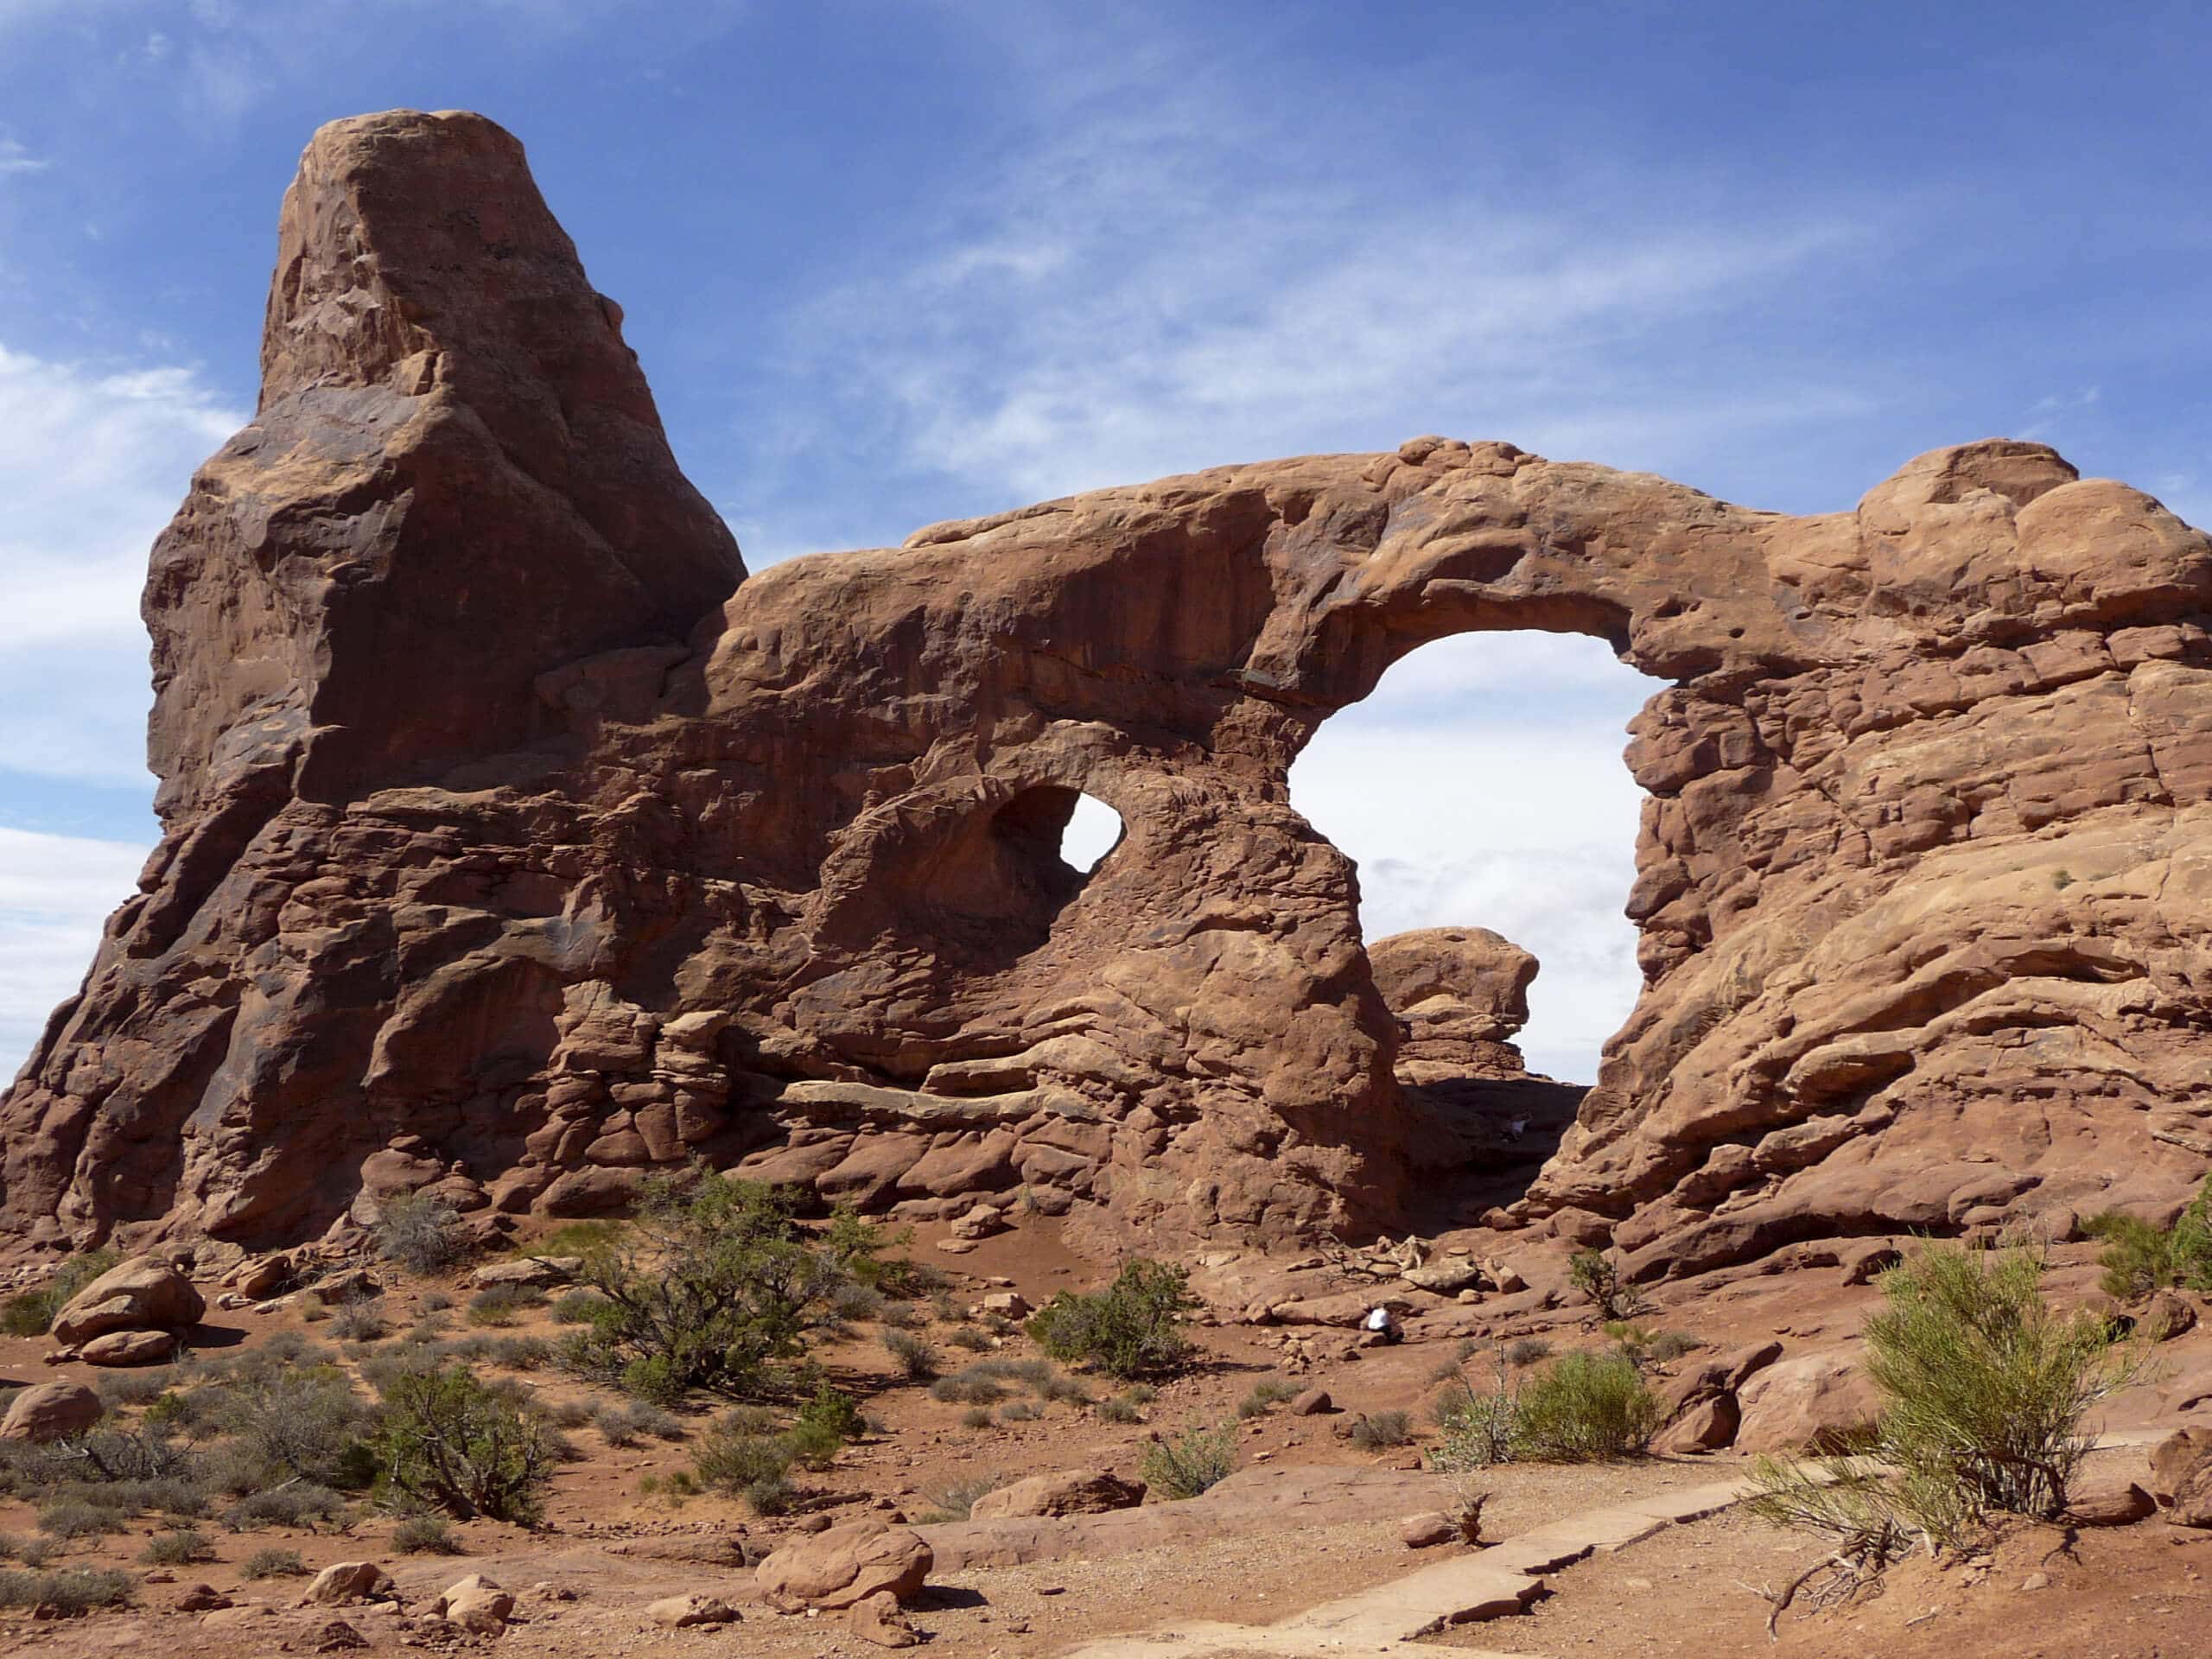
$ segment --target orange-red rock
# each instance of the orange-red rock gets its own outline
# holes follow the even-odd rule
[[[1526,1238],[1611,1239],[1638,1277],[1700,1269],[1812,1238],[1967,1230],[2120,1205],[2170,1211],[2202,1175],[2212,984],[2212,543],[2139,491],[2076,474],[2043,445],[1990,440],[1923,455],[1847,512],[1800,518],[1734,506],[1661,479],[1456,440],[1230,467],[924,529],[900,548],[798,558],[747,578],[730,537],[674,466],[614,306],[594,292],[507,135],[479,117],[395,112],[325,128],[285,201],[257,419],[201,470],[149,577],[163,842],[4,1105],[4,1224],[39,1238],[293,1240],[414,1183],[465,1182],[500,1208],[576,1215],[621,1204],[647,1172],[693,1155],[916,1214],[963,1214],[973,1193],[1023,1191],[1093,1244],[1438,1222],[1511,1198]],[[1362,943],[1352,866],[1290,807],[1287,769],[1319,725],[1426,640],[1505,627],[1589,632],[1669,685],[1637,717],[1627,760],[1648,794],[1630,901],[1648,983],[1570,1128],[1566,1091],[1523,1077],[1509,1044],[1526,956],[1470,924],[1454,939]],[[1116,808],[1128,835],[1088,879],[1059,860],[1057,838],[1079,791]]]

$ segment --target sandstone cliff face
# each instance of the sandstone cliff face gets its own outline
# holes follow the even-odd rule
[[[1099,1246],[1441,1220],[1557,1130],[1557,1096],[1511,1096],[1523,954],[1472,927],[1362,946],[1353,868],[1289,806],[1286,769],[1314,730],[1411,648],[1459,631],[1529,627],[1592,632],[1671,686],[1637,721],[1628,762],[1649,794],[1632,897],[1648,988],[1519,1215],[1574,1238],[1615,1236],[1641,1274],[1689,1271],[1813,1236],[2177,1202],[2211,1147],[2212,543],[2136,490],[2076,475],[2043,446],[1990,441],[1923,456],[1848,512],[1797,519],[1731,506],[1661,479],[1450,441],[1217,470],[923,530],[899,550],[813,556],[754,575],[669,458],[641,378],[505,135],[478,118],[396,113],[325,129],[287,200],[260,416],[199,476],[149,581],[164,844],[6,1103],[5,1224],[30,1235],[286,1238],[429,1183],[467,1203],[583,1214],[692,1154],[880,1210],[1020,1187]],[[1128,834],[1087,880],[1059,861],[1057,837],[1079,791],[1114,806]]]

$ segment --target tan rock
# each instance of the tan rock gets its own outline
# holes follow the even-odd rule
[[[1460,1530],[1452,1519],[1441,1511],[1425,1511],[1408,1516],[1401,1523],[1401,1540],[1408,1548],[1425,1548],[1456,1541]]]
[[[1754,1452],[1802,1449],[1832,1451],[1847,1449],[1872,1427],[1879,1408],[1879,1395],[1851,1355],[1827,1351],[1781,1360],[1752,1376],[1737,1393],[1741,1421],[1733,1442],[1738,1450]]]
[[[483,1265],[472,1271],[467,1281],[473,1288],[480,1289],[505,1287],[550,1290],[569,1283],[582,1264],[582,1257],[570,1255],[547,1257],[533,1256]]]
[[[515,1605],[515,1597],[482,1573],[471,1573],[451,1586],[432,1602],[429,1610],[432,1617],[441,1618],[475,1634],[497,1635],[504,1630]]]
[[[861,1522],[829,1529],[778,1548],[756,1568],[756,1584],[764,1596],[778,1608],[836,1610],[885,1591],[901,1602],[920,1592],[934,1560],[930,1547],[918,1532],[878,1522]]]
[[[2154,1341],[2166,1341],[2186,1334],[2198,1324],[2198,1313],[2195,1301],[2184,1293],[2172,1289],[2162,1289],[2152,1295],[2138,1320],[2138,1327]]]
[[[2068,1491],[2068,1514],[2076,1524],[2096,1527],[2126,1526],[2152,1516],[2158,1507],[2152,1497],[2125,1467],[2093,1465],[2088,1471],[2075,1478]]]
[[[175,1356],[178,1344],[176,1335],[167,1330],[114,1331],[85,1343],[78,1355],[85,1363],[105,1368],[125,1368],[167,1363]]]
[[[2212,1427],[2185,1427],[2167,1436],[2153,1451],[2151,1457],[2152,1490],[2160,1498],[2170,1499],[2175,1496],[2196,1466],[2212,1459]]]
[[[739,1621],[741,1616],[737,1611],[718,1598],[694,1593],[662,1598],[649,1604],[645,1610],[646,1617],[662,1628],[677,1629],[715,1625]]]
[[[895,1595],[886,1589],[853,1603],[848,1613],[848,1626],[856,1637],[876,1645],[893,1649],[914,1646],[922,1640],[906,1618]]]
[[[1334,1409],[1332,1397],[1325,1389],[1318,1386],[1305,1389],[1292,1399],[1286,1408],[1288,1414],[1300,1417],[1327,1414]]]
[[[331,1564],[315,1574],[300,1598],[302,1605],[332,1604],[388,1596],[392,1586],[388,1574],[376,1563],[366,1561],[347,1561]]]
[[[196,1324],[207,1310],[204,1297],[175,1266],[154,1255],[141,1255],[127,1259],[89,1283],[69,1301],[52,1322],[52,1333],[61,1343],[77,1347],[109,1332],[182,1329]]]
[[[1058,1471],[1026,1478],[978,1497],[970,1508],[970,1518],[977,1521],[1017,1517],[1051,1516],[1103,1512],[1141,1504],[1148,1489],[1142,1481],[1124,1481],[1108,1472]]]
[[[0,1440],[44,1443],[75,1436],[98,1424],[105,1411],[94,1390],[76,1383],[54,1382],[23,1388],[9,1405],[4,1419],[0,1421]]]

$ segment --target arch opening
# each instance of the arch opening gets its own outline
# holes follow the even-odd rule
[[[1077,793],[1061,835],[1059,850],[1061,860],[1085,878],[1095,872],[1126,836],[1126,825],[1117,811],[1093,796]]]
[[[1369,697],[1330,717],[1289,772],[1293,804],[1360,868],[1362,929],[1369,943],[1412,929],[1452,925],[1491,929],[1538,957],[1519,1043],[1535,1071],[1586,1084],[1594,1080],[1599,1048],[1624,1022],[1642,987],[1634,926],[1624,914],[1644,794],[1623,765],[1626,723],[1666,683],[1619,662],[1602,641],[1583,636],[1514,632],[1461,633],[1421,646],[1389,668]]]

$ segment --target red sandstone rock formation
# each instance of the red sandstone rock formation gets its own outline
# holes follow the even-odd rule
[[[1020,1187],[1107,1237],[1271,1236],[1436,1215],[1478,1185],[1497,1106],[1453,1091],[1452,1065],[1507,1065],[1516,959],[1470,927],[1502,982],[1466,954],[1361,944],[1353,868],[1289,807],[1286,769],[1319,723],[1421,643],[1469,629],[1580,630],[1672,683],[1637,718],[1628,762],[1649,793],[1632,897],[1648,986],[1563,1144],[1517,1211],[1573,1238],[1614,1237],[1645,1275],[1745,1258],[1801,1238],[2175,1204],[2205,1168],[2212,1048],[2212,543],[2136,490],[2076,474],[2045,447],[1993,440],[1923,456],[1847,512],[1798,519],[1732,506],[1657,478],[1450,441],[1215,470],[922,531],[900,549],[810,556],[743,580],[734,545],[673,467],[612,305],[592,292],[506,135],[477,117],[400,113],[338,124],[316,137],[286,204],[260,416],[199,475],[149,581],[164,842],[6,1102],[5,1224],[32,1236],[289,1240],[408,1187],[563,1215],[601,1208],[691,1154],[883,1209]],[[1077,791],[1116,807],[1128,833],[1086,881],[1056,851]]]

